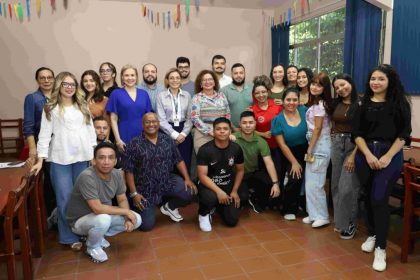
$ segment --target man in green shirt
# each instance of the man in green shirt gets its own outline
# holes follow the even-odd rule
[[[225,95],[228,101],[231,113],[231,121],[236,131],[239,126],[240,115],[243,111],[247,110],[247,108],[253,105],[252,90],[252,85],[245,83],[245,70],[244,66],[240,63],[236,63],[231,67],[232,78],[232,82],[221,89],[221,90]]]
[[[280,196],[280,191],[277,173],[271,155],[269,147],[266,141],[255,133],[256,123],[254,113],[250,111],[245,111],[240,114],[240,131],[235,132],[236,142],[242,148],[244,157],[245,173],[241,187],[245,187],[249,189],[250,195],[249,203],[256,213],[260,213],[267,206],[270,199]],[[259,167],[260,158],[265,165],[265,169]]]

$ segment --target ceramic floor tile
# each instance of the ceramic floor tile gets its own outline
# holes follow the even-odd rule
[[[201,267],[202,270],[207,279],[213,279],[236,275],[241,274],[245,273],[244,272],[241,267],[237,262],[233,261],[228,261],[230,262],[225,262],[223,263],[206,266]]]
[[[195,253],[194,255],[198,263],[199,264],[203,266],[231,261],[233,257],[227,249],[220,249],[222,250],[217,250],[200,253]]]
[[[119,279],[121,280],[126,279],[131,279],[143,277],[146,277],[150,275],[154,276],[158,274],[159,272],[158,265],[156,261],[152,262],[137,263],[131,264],[121,265],[117,267],[119,275]]]
[[[198,268],[193,268],[191,269],[183,270],[174,272],[170,272],[162,273],[162,279],[165,280],[180,280],[184,279],[193,280],[203,280],[205,279],[204,275],[200,269]]]
[[[190,254],[192,251],[189,245],[177,245],[175,246],[171,246],[159,248],[155,248],[157,249],[155,250],[157,259],[172,257],[182,256],[183,255]]]
[[[224,238],[222,238],[222,239],[225,244],[227,248],[231,248],[236,247],[249,245],[258,243],[257,239],[252,235],[246,234],[248,235],[242,235],[234,237]]]
[[[292,240],[284,239],[282,240],[276,241],[272,241],[264,243],[262,245],[267,251],[273,254],[278,253],[290,251],[294,251],[295,250],[300,249],[300,246],[293,241]]]
[[[79,280],[95,280],[114,279],[118,279],[118,273],[117,269],[104,269],[106,270],[101,270],[91,271],[79,273],[76,274],[76,279]]]
[[[211,240],[207,241],[197,242],[190,245],[193,251],[197,253],[211,251],[215,250],[224,249],[225,247],[224,243],[219,239],[214,239],[216,240]]]
[[[285,266],[292,265],[304,262],[312,261],[315,259],[315,255],[305,250],[299,249],[299,250],[281,253],[273,255],[273,256],[280,264]]]
[[[320,263],[316,261],[314,262],[306,262],[286,267],[286,271],[296,279],[302,279],[306,278],[319,276],[323,275],[328,274],[330,273],[328,269]]]
[[[191,254],[192,255],[185,255],[179,256],[175,258],[168,258],[160,260],[158,262],[159,271],[162,272],[173,272],[190,269],[198,266],[195,256]]]
[[[278,267],[278,264],[272,257],[268,256],[264,256],[262,257],[257,257],[248,259],[238,260],[238,262],[246,273],[250,273],[265,270],[269,270]]]
[[[77,272],[78,266],[78,262],[70,262],[66,263],[58,264],[41,266],[38,270],[35,275],[36,278],[42,278],[60,276],[68,274],[73,274]]]
[[[255,257],[264,256],[268,255],[268,253],[260,244],[256,244],[254,245],[244,246],[232,248],[229,249],[234,258],[238,260],[241,259],[246,259]]]
[[[257,233],[255,233],[255,237],[259,242],[263,242],[276,241],[283,239],[288,239],[288,237],[283,233],[279,230],[275,230],[273,231],[269,231]]]
[[[251,273],[249,273],[249,278],[255,280],[270,280],[289,279],[293,279],[293,278],[286,270],[278,268],[274,268],[276,269],[273,269]]]
[[[365,263],[357,257],[353,255],[343,255],[345,256],[336,257],[325,259],[319,261],[331,271],[334,272],[338,272],[357,269],[357,268],[361,268],[365,266]]]

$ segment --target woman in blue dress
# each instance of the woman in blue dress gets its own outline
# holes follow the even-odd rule
[[[153,111],[150,100],[146,91],[137,88],[138,80],[138,71],[133,65],[125,65],[121,70],[121,80],[122,88],[115,89],[112,93],[106,107],[111,117],[111,125],[115,138],[115,142],[118,148],[122,152],[124,152],[126,146],[134,137],[139,135],[143,131],[142,122],[142,118],[145,113]]]

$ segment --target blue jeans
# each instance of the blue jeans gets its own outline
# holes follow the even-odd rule
[[[184,207],[190,203],[192,199],[192,194],[190,190],[185,190],[185,185],[184,180],[179,176],[171,173],[170,178],[170,182],[173,186],[172,190],[167,192],[162,193],[162,196],[168,198],[168,207],[172,210],[182,207]],[[157,205],[151,203],[147,203],[146,208],[142,211],[138,211],[138,209],[134,209],[140,214],[142,221],[140,228],[141,231],[148,231],[152,230],[155,224],[156,218],[155,209]]]
[[[86,246],[90,249],[94,249],[100,247],[102,239],[106,236],[113,236],[117,234],[125,231],[125,221],[124,216],[118,215],[101,214],[97,215],[92,213],[86,215],[79,218],[75,223],[72,229],[75,234],[87,236]],[[140,215],[133,211],[131,212],[136,216],[137,220],[136,224],[134,225],[134,229],[137,229],[140,225],[142,221]]]
[[[327,170],[329,164],[331,152],[331,140],[330,135],[323,135],[321,134],[315,146],[312,151],[315,157],[315,161],[312,163],[306,162],[305,175],[305,183],[306,201],[307,211],[309,215],[309,219],[312,221],[319,220],[329,220],[329,217],[327,205],[326,194],[324,188]],[[312,135],[308,133],[307,137],[309,143]]]
[[[63,165],[51,162],[50,168],[50,172],[51,182],[56,196],[58,219],[59,243],[64,244],[71,244],[79,241],[79,237],[73,233],[66,219],[66,213],[67,207],[73,188],[76,179],[82,171],[88,167],[88,161],[78,162],[71,164],[67,165]]]

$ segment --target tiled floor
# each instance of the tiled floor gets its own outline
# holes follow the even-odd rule
[[[43,258],[35,262],[37,279],[87,279],[91,280],[120,279],[252,279],[344,279],[420,279],[420,255],[410,257],[408,265],[399,262],[399,246],[390,243],[388,250],[388,270],[383,273],[374,272],[371,268],[373,255],[360,252],[360,246],[366,236],[359,232],[354,240],[341,240],[337,234],[333,232],[332,226],[315,230],[299,221],[291,222],[286,221],[276,212],[256,214],[247,209],[243,212],[239,225],[234,228],[226,228],[216,216],[213,222],[213,230],[210,234],[199,231],[196,213],[197,205],[193,204],[180,212],[184,215],[184,221],[178,224],[174,223],[159,213],[157,225],[153,231],[146,233],[139,232],[125,233],[109,239],[111,246],[107,251],[110,261],[98,265],[90,261],[82,252],[75,253],[57,244],[55,234],[51,234],[46,253]]]

